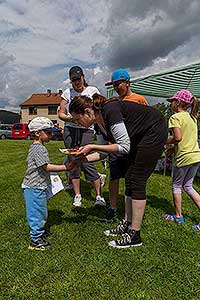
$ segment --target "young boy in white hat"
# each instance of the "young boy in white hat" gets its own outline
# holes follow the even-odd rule
[[[33,142],[30,147],[26,161],[27,165],[27,169],[22,183],[22,187],[26,206],[26,213],[30,230],[30,234],[31,242],[29,246],[29,250],[45,250],[51,247],[49,242],[45,238],[45,231],[44,227],[46,223],[47,219],[48,212],[47,207],[47,189],[50,184],[50,172],[68,171],[66,165],[56,165],[50,164],[47,148],[43,145],[51,140],[52,134],[53,122],[49,119],[45,117],[36,117],[28,125],[29,129],[32,134],[33,138]]]

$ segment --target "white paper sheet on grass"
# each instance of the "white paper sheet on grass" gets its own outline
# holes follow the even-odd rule
[[[51,172],[50,175],[51,184],[48,188],[47,191],[47,199],[51,198],[52,197],[59,192],[64,189],[64,187],[62,181],[60,177],[57,173],[53,172]]]

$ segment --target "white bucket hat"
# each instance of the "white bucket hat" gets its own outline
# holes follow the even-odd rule
[[[54,126],[52,121],[49,119],[45,117],[38,117],[34,118],[29,124],[28,127],[31,133],[32,132],[42,130],[52,131],[53,126]]]

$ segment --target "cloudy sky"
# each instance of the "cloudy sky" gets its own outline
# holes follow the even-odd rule
[[[0,0],[0,108],[12,111],[19,111],[19,104],[29,97],[33,93],[45,93],[48,88],[54,92],[68,87],[69,83],[67,74],[70,67],[74,65],[80,65],[84,70],[87,80],[90,84],[95,85],[105,94],[104,82],[109,80],[111,72],[117,68],[126,68],[134,78],[199,61],[200,55],[200,4],[199,0],[94,0]]]

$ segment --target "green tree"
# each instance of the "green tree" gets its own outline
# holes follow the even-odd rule
[[[152,106],[154,107],[161,111],[161,112],[167,120],[168,120],[171,115],[170,106],[169,104],[166,104],[162,102],[163,103],[158,103]]]
[[[20,117],[19,113],[10,112],[5,110],[0,110],[0,123],[8,124],[12,124],[16,122],[19,122],[20,121]]]

